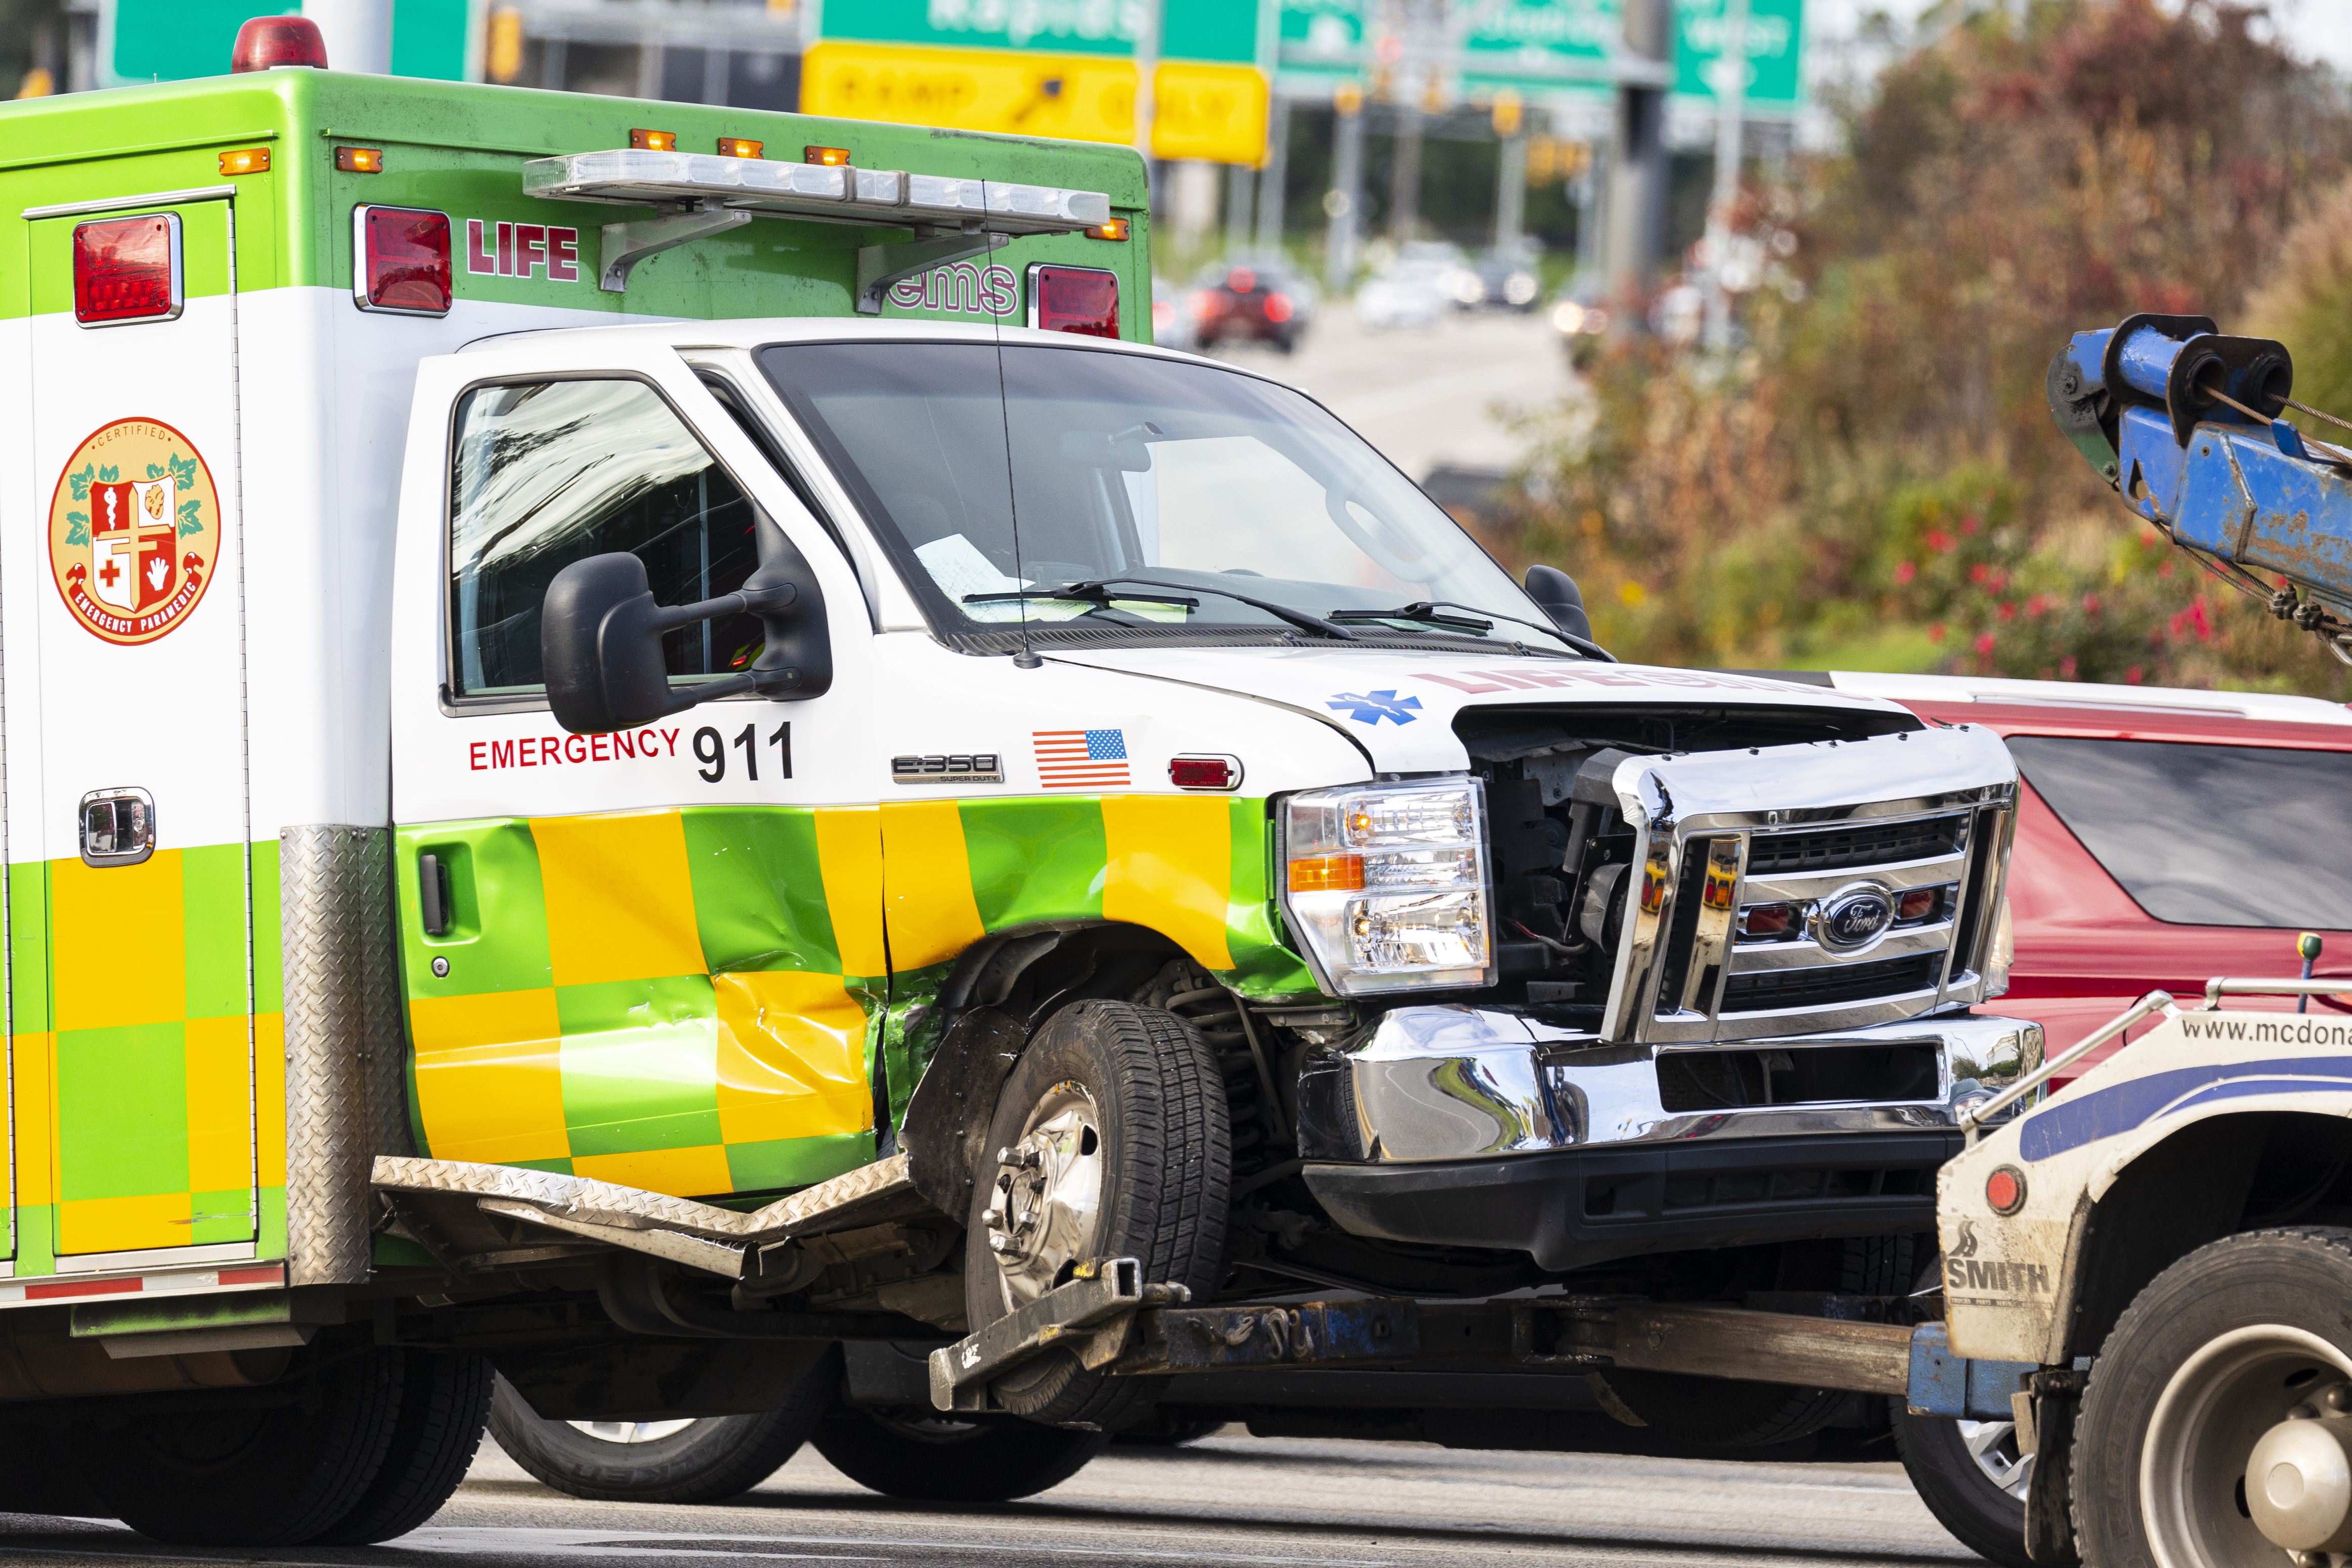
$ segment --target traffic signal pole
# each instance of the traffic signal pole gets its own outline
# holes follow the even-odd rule
[[[1606,231],[1608,291],[1620,300],[1642,300],[1654,287],[1664,249],[1666,226],[1668,163],[1664,135],[1665,63],[1670,54],[1672,16],[1669,0],[1625,0],[1622,20],[1626,52],[1662,68],[1655,80],[1623,79],[1619,85],[1610,161],[1610,213]]]

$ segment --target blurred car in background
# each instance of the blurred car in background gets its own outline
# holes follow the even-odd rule
[[[1526,247],[1513,249],[1491,248],[1463,268],[1454,281],[1456,303],[1465,309],[1507,310],[1526,314],[1536,308],[1540,289],[1535,253]]]
[[[1192,318],[1181,289],[1168,279],[1155,275],[1152,281],[1152,333],[1155,346],[1181,350],[1192,350],[1196,342]]]
[[[2317,973],[2352,975],[2352,709],[2322,700],[2282,695],[1954,677],[1838,673],[1791,677],[1901,702],[1931,723],[1982,723],[2006,741],[2023,777],[2008,904],[2014,956],[2001,1013],[2043,1023],[2052,1055],[2068,1048],[2154,988],[2190,1001],[2212,976],[2281,977],[2298,973],[2297,935],[2315,931],[2325,945]],[[2233,1007],[2294,1011],[2293,997],[2235,997]],[[2116,1047],[2108,1046],[2059,1077],[2063,1086]],[[2314,1010],[2352,1012],[2335,999],[2314,998]]]
[[[1549,321],[1573,369],[1586,370],[1598,358],[1611,326],[1612,314],[1608,308],[1595,301],[1591,295],[1571,291],[1564,293],[1550,309]]]
[[[1217,342],[1234,340],[1265,342],[1285,354],[1294,352],[1312,318],[1317,297],[1311,285],[1277,258],[1234,262],[1216,261],[1197,275],[1188,302],[1192,345],[1204,351]]]
[[[1376,329],[1433,326],[1446,312],[1460,303],[1474,277],[1457,247],[1442,242],[1414,242],[1402,247],[1396,257],[1357,289],[1354,310],[1360,324]]]

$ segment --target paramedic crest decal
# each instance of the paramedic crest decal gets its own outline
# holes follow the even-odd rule
[[[115,645],[140,645],[162,637],[183,621],[202,599],[218,557],[221,535],[218,496],[208,470],[193,443],[173,427],[150,419],[122,419],[106,426],[83,441],[67,463],[53,494],[49,522],[49,554],[57,589],[76,618],[92,634]]]

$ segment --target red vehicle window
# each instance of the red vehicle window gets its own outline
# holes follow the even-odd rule
[[[2352,752],[2013,734],[2007,741],[2029,783],[2104,868],[2150,916],[2170,923],[2232,927],[2352,927]]]

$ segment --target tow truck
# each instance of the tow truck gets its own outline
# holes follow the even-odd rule
[[[1144,170],[1131,150],[331,72],[307,22],[250,23],[231,77],[2,105],[0,330],[23,374],[0,396],[9,1224],[0,1283],[0,1507],[118,1517],[165,1541],[258,1547],[383,1541],[429,1517],[466,1469],[496,1386],[547,1474],[622,1496],[740,1489],[806,1436],[867,1484],[916,1495],[1009,1498],[1054,1484],[1124,1427],[1209,1409],[1275,1426],[1524,1446],[1774,1451],[1950,1369],[1903,1321],[1941,1166],[1970,1117],[2039,1068],[2040,1029],[1996,1014],[2017,772],[1995,736],[1818,686],[1612,661],[1561,572],[1515,582],[1406,479],[1312,399],[1267,377],[1150,347]]]

